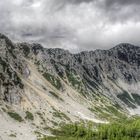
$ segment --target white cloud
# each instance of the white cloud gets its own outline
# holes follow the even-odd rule
[[[112,47],[117,44],[121,42],[128,42],[136,44],[140,44],[138,36],[140,35],[139,13],[140,13],[139,7],[139,3],[135,0],[133,4],[127,0],[126,3],[122,3],[122,1],[114,2],[110,0],[90,0],[86,1],[82,0],[38,0],[0,0],[0,32],[5,33],[15,40],[24,41],[38,42],[42,43],[46,47],[58,47],[68,49],[74,52],[77,51],[82,50],[102,48],[104,49]]]

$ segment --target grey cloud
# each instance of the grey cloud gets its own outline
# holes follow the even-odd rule
[[[98,4],[99,3],[102,5],[106,6],[106,8],[117,6],[123,6],[136,5],[140,5],[140,1],[138,0],[55,0],[56,3],[61,3],[70,4],[68,3],[76,4],[80,4],[84,2],[84,3],[95,2]]]
[[[58,2],[66,3],[64,4],[70,3],[75,4],[79,4],[85,2],[83,3],[87,3],[95,1],[96,0],[58,0],[55,2],[59,1]]]
[[[139,22],[140,18],[140,1],[138,0],[103,0],[96,4],[98,5],[100,10],[104,12],[102,12],[106,17],[107,15],[108,20],[110,20],[112,22],[126,22],[130,20],[132,20],[138,22]]]
[[[139,22],[140,18],[140,0],[53,0],[53,6],[56,7],[57,10],[62,10],[64,7],[70,5],[68,4],[78,5],[76,4],[80,5],[81,3],[85,3],[87,4],[92,3],[93,5],[93,10],[95,7],[99,14],[100,12],[102,16],[106,17],[107,22],[127,22],[128,20],[132,20],[138,22]]]
[[[140,5],[140,1],[138,0],[106,0],[104,1],[107,7],[108,7],[116,5],[117,7],[117,5],[122,6],[126,5],[124,6],[133,5]]]
[[[140,44],[138,36],[140,35],[140,23],[140,1],[136,0],[39,0],[41,1],[35,0],[0,0],[0,32],[5,33],[10,37],[16,41],[22,41],[37,42],[41,43],[46,47],[59,47],[76,51],[88,49],[107,48],[111,47],[121,42],[127,42],[131,43]]]

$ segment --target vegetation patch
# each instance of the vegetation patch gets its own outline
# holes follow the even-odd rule
[[[28,111],[26,111],[26,115],[25,118],[29,120],[32,120],[33,122],[34,118],[34,117],[32,113]]]
[[[15,112],[7,112],[10,117],[19,122],[22,122],[23,120],[21,116]]]
[[[99,116],[101,119],[105,119],[109,121],[117,120],[121,118],[126,118],[126,115],[122,112],[121,112],[114,106],[109,106],[105,105],[107,106],[103,108],[100,107],[88,108],[91,112],[96,113],[98,117]]]
[[[51,91],[48,92],[56,98],[62,101],[64,100],[58,96],[55,92]]]
[[[47,81],[48,80],[56,89],[60,90],[62,87],[62,85],[59,79],[54,77],[54,76],[48,73],[44,73],[43,75]]]
[[[74,87],[78,87],[78,89],[80,89],[81,83],[80,79],[78,79],[76,74],[68,71],[66,71],[66,74],[69,81],[72,85]]]
[[[9,137],[16,137],[16,134],[10,134]]]
[[[56,130],[53,130],[53,135],[54,133],[55,137],[45,137],[39,140],[140,140],[140,118],[134,118],[128,120],[126,119],[119,122],[115,122],[108,124],[99,124],[91,123],[84,125],[86,124],[71,124],[65,125],[60,128]]]
[[[65,119],[69,121],[70,121],[70,118],[65,114],[61,112],[55,111],[54,113],[53,111],[53,116],[61,119]]]
[[[115,107],[111,106],[107,106],[107,111],[108,111],[115,116],[119,118],[125,118],[126,117],[125,114],[124,114],[121,112]]]

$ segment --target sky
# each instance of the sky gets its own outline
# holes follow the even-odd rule
[[[87,50],[103,49],[107,49],[115,46],[120,43],[129,43],[140,46],[140,0],[0,0],[0,32],[7,35],[16,42],[34,42],[41,43],[44,47],[49,48],[62,48],[70,50],[72,52],[77,52]]]

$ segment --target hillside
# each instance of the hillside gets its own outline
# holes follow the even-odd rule
[[[0,117],[1,121],[0,134],[2,140],[10,140],[14,139],[21,140],[25,138],[28,140],[37,140],[36,136],[47,135],[51,135],[51,130],[57,128],[62,124],[76,122],[86,122],[91,121],[97,123],[108,123],[115,120],[124,119],[137,114],[139,115],[140,101],[140,47],[129,44],[120,44],[109,50],[99,50],[86,52],[82,52],[77,54],[73,54],[66,50],[60,49],[49,49],[45,48],[39,44],[19,43],[14,43],[4,35],[0,34],[0,102]]]

